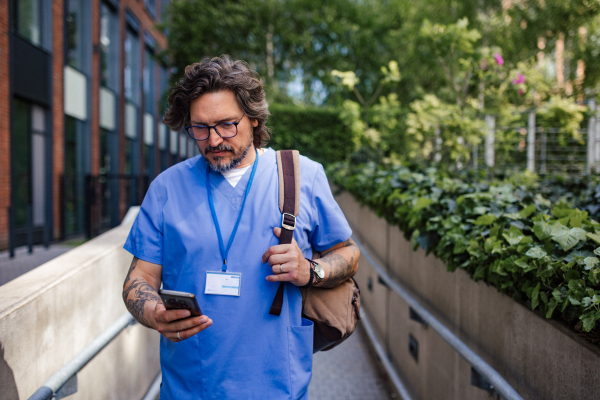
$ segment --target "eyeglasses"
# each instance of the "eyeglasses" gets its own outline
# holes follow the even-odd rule
[[[210,134],[210,128],[214,129],[217,134],[223,139],[235,137],[238,133],[237,128],[239,124],[246,114],[244,113],[240,119],[236,122],[226,122],[218,124],[212,126],[204,125],[198,125],[188,126],[184,127],[187,132],[191,138],[197,141],[201,141],[209,139]]]

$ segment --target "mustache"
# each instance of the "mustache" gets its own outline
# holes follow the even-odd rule
[[[232,147],[228,146],[223,143],[222,143],[215,147],[214,147],[210,145],[206,145],[208,146],[204,149],[204,153],[207,154],[212,151],[230,151],[234,153],[235,153],[234,149]]]

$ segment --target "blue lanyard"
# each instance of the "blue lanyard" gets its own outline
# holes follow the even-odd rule
[[[217,232],[219,243],[220,252],[223,259],[222,272],[227,271],[227,255],[236,234],[241,218],[247,197],[252,184],[258,163],[258,153],[255,147],[256,155],[255,161],[253,164],[252,170],[239,214],[231,235],[226,250],[224,247],[221,231],[215,210],[210,182],[210,168],[207,164],[206,180],[206,184],[209,203],[212,216]]]

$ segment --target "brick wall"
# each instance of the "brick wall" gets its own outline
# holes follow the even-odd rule
[[[0,248],[4,249],[8,247],[8,217],[7,208],[10,204],[11,189],[10,144],[10,107],[11,103],[10,94],[10,86],[9,29],[9,1],[1,1],[0,4],[0,154],[3,154],[0,158]]]

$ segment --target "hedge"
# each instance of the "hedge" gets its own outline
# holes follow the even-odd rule
[[[334,109],[307,107],[288,105],[271,104],[269,108],[271,113],[268,123],[272,131],[271,139],[267,144],[277,150],[294,149],[314,160],[324,164],[343,161],[352,150],[354,145],[339,116],[339,112]]]
[[[415,249],[419,246],[443,260],[449,270],[464,269],[475,281],[482,280],[550,318],[562,319],[579,331],[591,332],[600,318],[600,224],[588,216],[588,212],[568,206],[565,202],[553,203],[538,193],[505,181],[489,184],[482,182],[467,182],[432,168],[416,170],[400,166],[355,165],[340,163],[329,167],[328,173],[338,187],[351,193],[360,203],[369,207],[392,225],[398,226],[413,243]]]

